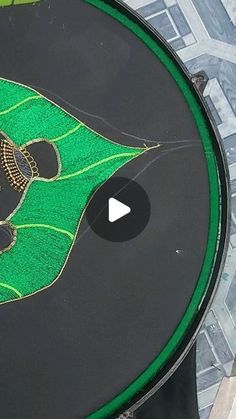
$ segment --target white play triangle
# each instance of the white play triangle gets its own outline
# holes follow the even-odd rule
[[[125,216],[131,212],[131,208],[118,200],[114,198],[110,198],[108,202],[108,216],[109,222],[113,223],[114,222],[120,219]]]

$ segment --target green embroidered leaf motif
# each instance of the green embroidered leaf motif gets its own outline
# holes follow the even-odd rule
[[[16,210],[8,219],[15,228],[17,232],[16,242],[12,248],[0,255],[0,303],[32,294],[52,284],[59,276],[62,271],[75,240],[80,222],[87,204],[95,190],[122,166],[134,158],[145,152],[146,148],[135,148],[123,146],[113,142],[96,133],[79,121],[35,91],[16,83],[0,79],[0,131],[4,132],[17,146],[21,146],[40,138],[45,139],[54,144],[57,150],[60,163],[60,173],[56,178],[50,181],[43,179],[35,179],[30,185]]]
[[[41,0],[0,0],[0,7],[14,5],[24,4],[31,3],[35,3]]]

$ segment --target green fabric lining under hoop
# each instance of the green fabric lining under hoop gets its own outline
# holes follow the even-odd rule
[[[220,225],[220,210],[219,181],[216,160],[212,146],[213,139],[208,129],[205,118],[199,105],[187,82],[176,64],[165,51],[161,49],[157,42],[138,25],[126,16],[116,9],[100,0],[84,0],[114,18],[134,33],[158,58],[164,65],[176,82],[182,93],[192,113],[201,137],[206,159],[208,169],[210,196],[210,213],[208,239],[207,247],[201,273],[191,301],[184,315],[175,332],[161,352],[154,360],[145,371],[126,388],[109,402],[96,411],[90,414],[87,418],[92,419],[106,418],[113,414],[132,399],[135,395],[145,387],[169,359],[180,343],[198,310],[209,284],[218,244],[218,237]]]

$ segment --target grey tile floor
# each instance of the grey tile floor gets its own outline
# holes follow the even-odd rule
[[[226,263],[218,291],[198,339],[197,346],[197,370],[198,392],[200,419],[208,419],[222,376],[230,375],[234,358],[236,353],[236,0],[126,0],[130,7],[134,8],[160,32],[177,52],[191,73],[204,69],[210,78],[204,94],[210,107],[221,136],[227,155],[231,180],[232,206],[232,221],[230,241]]]

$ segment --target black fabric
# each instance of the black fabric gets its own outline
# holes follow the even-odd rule
[[[39,176],[47,179],[51,179],[57,175],[59,170],[57,156],[54,147],[46,141],[41,140],[37,142],[30,144],[27,149],[37,164],[38,170],[39,172]]]
[[[8,224],[2,224],[4,225],[0,225],[0,252],[6,250],[12,243],[14,239],[14,232],[10,225]]]
[[[187,308],[200,272],[207,240],[209,213],[208,175],[200,138],[192,115],[181,93],[170,75],[143,43],[117,21],[80,0],[45,0],[34,5],[0,8],[0,75],[35,88],[102,134],[127,145],[152,145],[161,140],[164,148],[150,151],[118,171],[117,176],[135,179],[148,194],[151,205],[151,216],[147,227],[137,238],[124,243],[109,242],[97,236],[88,226],[84,217],[78,236],[78,241],[59,280],[51,288],[22,301],[1,306],[0,311],[0,389],[1,416],[5,419],[81,419],[109,401],[125,388],[150,365],[172,334]],[[0,193],[1,202],[8,210],[14,206],[8,194]]]
[[[191,351],[177,370],[161,389],[157,392],[141,407],[136,411],[134,419],[199,419],[197,396],[196,375],[196,347],[195,345]]]

